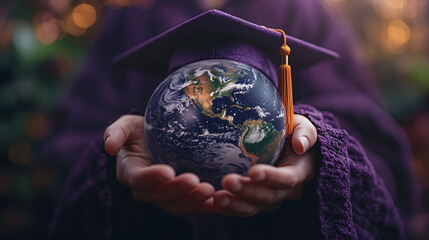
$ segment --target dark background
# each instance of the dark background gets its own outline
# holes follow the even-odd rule
[[[52,115],[56,106],[62,101],[80,68],[81,61],[97,29],[100,17],[106,8],[118,9],[135,5],[142,8],[149,8],[154,0],[25,0],[8,1],[0,0],[0,239],[33,239],[42,237],[62,188],[67,170],[48,162],[37,160],[34,154],[40,144],[50,134],[52,123]],[[414,153],[414,160],[423,197],[424,207],[409,223],[415,239],[429,239],[429,11],[429,4],[427,0],[320,0],[333,17],[340,25],[344,25],[353,31],[359,44],[355,50],[362,61],[370,67],[384,98],[387,110],[403,127],[409,137]]]

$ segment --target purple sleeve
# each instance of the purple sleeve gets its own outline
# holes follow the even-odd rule
[[[401,219],[392,199],[383,182],[377,174],[359,142],[344,130],[338,129],[338,122],[331,113],[319,112],[312,107],[305,105],[301,105],[296,108],[296,113],[307,116],[316,127],[318,134],[318,144],[320,148],[321,160],[318,174],[316,191],[319,198],[319,213],[322,234],[328,239],[405,239]]]
[[[252,220],[259,228],[248,227],[256,237],[261,232],[267,236],[264,227],[273,227],[272,234],[288,234],[292,236],[307,236],[311,238],[322,235],[327,239],[404,239],[404,234],[401,220],[391,197],[366,156],[360,144],[344,130],[338,128],[338,122],[331,113],[320,112],[314,108],[307,105],[299,105],[295,107],[296,113],[307,116],[316,127],[318,132],[318,142],[315,147],[319,168],[318,172],[299,202],[297,214],[291,214],[290,208],[282,208],[276,212],[262,215],[271,219],[281,219],[275,223],[264,225],[267,221],[261,219],[258,215],[249,220],[239,220],[247,223]],[[108,156],[104,151],[101,141],[97,144],[93,143],[77,162],[69,177],[60,202],[57,207],[51,229],[51,237],[56,238],[62,236],[81,236],[111,238],[112,229],[118,228],[117,223],[124,220],[117,221],[118,211],[130,222],[142,221],[142,215],[138,212],[142,205],[127,200],[128,214],[124,209],[120,199],[130,197],[118,191],[116,186],[114,158]],[[286,230],[281,226],[286,222],[294,223],[299,227]],[[127,229],[131,233],[137,229]],[[202,227],[197,224],[194,228]]]
[[[108,159],[109,157],[104,151],[104,147],[100,138],[100,142],[91,142],[74,166],[69,175],[59,202],[56,207],[50,229],[49,233],[50,239],[110,239],[112,228],[110,218],[110,210],[112,203],[112,189],[109,183],[107,170],[114,167],[108,167],[109,164],[114,163],[114,159]]]

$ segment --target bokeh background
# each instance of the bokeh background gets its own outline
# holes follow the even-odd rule
[[[0,239],[33,239],[42,238],[52,214],[52,207],[57,201],[68,170],[48,162],[36,160],[34,153],[40,144],[50,133],[53,113],[66,94],[81,66],[81,61],[95,34],[100,17],[106,8],[116,9],[133,6],[148,8],[155,0],[0,0]],[[428,0],[320,0],[325,8],[339,24],[344,25],[353,31],[356,36],[358,44],[356,51],[361,60],[370,67],[384,98],[389,113],[402,125],[408,136],[414,152],[414,160],[423,197],[424,208],[409,223],[414,232],[412,239],[429,239],[429,5]]]

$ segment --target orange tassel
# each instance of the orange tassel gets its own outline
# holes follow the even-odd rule
[[[290,136],[293,134],[294,126],[294,122],[293,115],[294,117],[293,106],[292,86],[291,77],[291,67],[288,65],[283,64],[279,66],[279,89],[281,98],[285,107],[286,115],[286,136]],[[282,87],[281,89],[280,87],[281,85]]]
[[[288,137],[292,135],[294,130],[294,123],[293,98],[292,85],[291,72],[291,68],[288,64],[288,56],[290,53],[290,49],[286,43],[286,36],[283,30],[279,29],[271,29],[273,30],[282,33],[284,42],[280,49],[280,53],[282,56],[282,63],[279,67],[279,73],[278,75],[279,79],[279,83],[278,90],[283,102],[285,108],[286,120],[286,136]]]

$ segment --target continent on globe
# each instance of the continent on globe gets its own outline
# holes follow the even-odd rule
[[[226,64],[216,66],[212,69],[199,68],[191,71],[191,75],[193,79],[189,79],[192,83],[188,86],[184,88],[184,93],[188,96],[194,107],[198,106],[201,110],[203,114],[214,117],[218,117],[227,120],[231,120],[231,116],[226,116],[224,110],[215,114],[212,109],[213,105],[213,100],[225,96],[230,97],[231,101],[234,100],[231,95],[236,86],[236,83],[242,72],[233,65],[224,65]]]
[[[242,63],[229,60],[216,59],[196,62],[185,66],[175,71],[166,78],[154,92],[148,104],[145,116],[145,138],[154,163],[165,163],[173,166],[178,174],[185,172],[192,172],[198,175],[202,181],[209,182],[217,188],[221,188],[221,180],[223,176],[229,173],[247,174],[248,169],[254,164],[262,163],[274,165],[284,145],[286,121],[283,104],[276,89],[266,76],[256,69]]]
[[[246,157],[252,158],[252,164],[258,163],[262,163],[271,164],[270,160],[272,160],[274,154],[281,146],[282,140],[284,136],[284,131],[280,131],[276,130],[272,124],[264,122],[261,119],[257,120],[246,120],[241,127],[243,131],[242,135],[240,136],[239,145]]]

